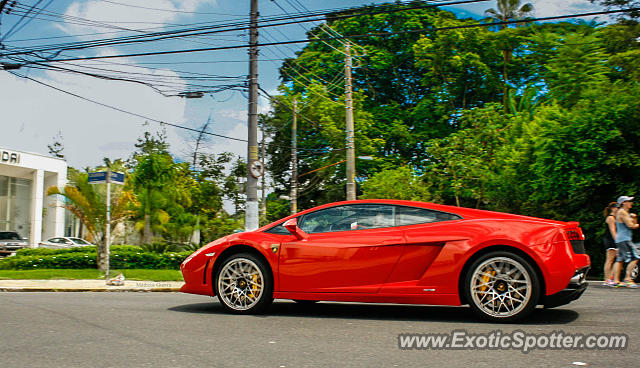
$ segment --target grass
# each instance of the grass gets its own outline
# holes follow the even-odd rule
[[[5,279],[38,279],[42,280],[49,279],[103,279],[105,275],[95,269],[39,269],[37,270],[0,270],[0,280]],[[128,269],[124,270],[110,270],[110,276],[113,277],[122,272],[126,279],[131,280],[154,281],[183,281],[181,272],[177,270],[161,270],[139,269]]]

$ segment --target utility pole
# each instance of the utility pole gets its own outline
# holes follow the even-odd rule
[[[261,177],[261,213],[264,219],[266,219],[266,176],[264,173]],[[261,144],[261,158],[264,163],[266,163],[266,139],[265,134],[264,123],[260,125],[261,129],[261,137],[262,135]]]
[[[248,149],[246,194],[245,231],[253,231],[259,227],[258,203],[257,189],[258,183],[258,176],[252,175],[252,169],[256,163],[259,165],[257,137],[258,105],[258,27],[258,0],[251,0],[250,40],[249,57],[250,55],[249,78],[249,84]]]
[[[290,191],[291,203],[291,214],[297,213],[297,183],[298,179],[297,172],[297,101],[294,97],[293,102],[293,112],[292,131],[291,146],[292,144],[291,159],[292,170],[291,179],[291,187]]]
[[[346,52],[345,68],[346,94],[346,181],[346,200],[356,200],[356,191],[355,176],[356,172],[355,157],[355,148],[354,125],[353,107],[352,74],[352,67],[351,44],[347,41],[345,46]]]
[[[9,0],[0,0],[0,14],[2,14],[2,13],[4,9],[4,8]]]
[[[8,1],[9,0],[0,0],[0,20],[1,20],[2,15],[5,7]],[[0,48],[2,45],[3,44],[0,44]],[[0,21],[0,25],[1,25],[1,21]],[[1,37],[1,32],[0,35]]]

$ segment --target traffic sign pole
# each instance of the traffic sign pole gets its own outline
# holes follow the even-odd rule
[[[107,186],[106,205],[106,225],[105,248],[105,253],[106,253],[104,261],[106,275],[105,273],[105,279],[108,283],[109,278],[110,260],[110,253],[109,249],[110,245],[110,209],[111,193],[110,189],[111,185],[111,174],[110,170],[107,170],[106,181]]]
[[[107,184],[106,203],[106,215],[105,234],[104,257],[100,257],[102,264],[98,266],[103,266],[105,270],[105,280],[108,282],[110,270],[110,261],[109,257],[110,253],[110,234],[111,230],[110,226],[111,216],[110,212],[111,192],[111,183],[118,184],[124,184],[125,177],[124,173],[112,172],[109,169],[106,171],[90,173],[88,179],[89,184],[100,184],[105,183]]]

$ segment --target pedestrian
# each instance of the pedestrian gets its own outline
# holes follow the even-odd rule
[[[603,285],[610,286],[614,286],[614,279],[612,271],[617,252],[617,248],[615,243],[616,233],[616,214],[620,206],[617,202],[612,202],[604,209],[605,223],[605,233],[602,239],[604,244],[605,252],[604,275],[604,281]]]
[[[637,222],[634,215],[629,212],[633,205],[633,201],[634,197],[624,196],[620,196],[617,201],[620,206],[616,214],[616,235],[615,239],[617,250],[616,260],[613,268],[614,282],[614,287],[619,287],[624,286],[632,288],[638,288],[638,285],[631,279],[631,272],[640,258],[637,253],[635,246],[632,242],[632,230],[640,227]],[[620,274],[624,263],[628,263],[625,274],[624,283],[620,283]]]

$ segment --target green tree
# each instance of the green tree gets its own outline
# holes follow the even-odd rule
[[[551,97],[566,106],[570,106],[576,104],[584,92],[602,85],[608,81],[607,75],[608,69],[604,53],[598,38],[593,29],[588,29],[588,33],[568,34],[556,49],[556,54],[548,61],[546,81],[549,88]]]
[[[238,156],[233,164],[229,174],[225,177],[223,187],[223,193],[224,197],[232,202],[234,206],[234,219],[237,226],[239,219],[244,212],[244,207],[245,201],[244,196],[247,171],[247,163],[241,158]]]
[[[500,166],[500,162],[496,160],[496,155],[504,143],[506,131],[512,122],[510,116],[504,116],[500,111],[502,107],[496,103],[483,108],[479,108],[465,111],[460,119],[461,129],[445,138],[430,141],[427,150],[431,158],[429,163],[423,168],[425,181],[431,189],[431,193],[440,201],[448,202],[451,197],[456,206],[484,207],[492,201],[490,194]]]
[[[169,222],[170,217],[166,210],[166,206],[170,203],[171,196],[177,193],[173,183],[176,178],[175,165],[172,158],[168,152],[168,145],[166,141],[166,137],[163,133],[159,133],[155,136],[146,131],[144,137],[138,139],[136,147],[140,150],[134,154],[135,164],[133,178],[133,186],[139,201],[137,229],[142,231],[142,243],[152,243],[155,234],[165,230],[164,225]]]
[[[521,4],[521,0],[497,0],[497,9],[491,8],[485,11],[485,15],[494,21],[499,22],[506,22],[525,19],[528,16],[532,14],[534,9],[532,3]],[[508,37],[503,37],[506,41],[503,46],[502,50],[503,56],[503,75],[504,89],[503,94],[505,109],[507,104],[507,95],[509,80],[509,66],[512,61],[514,46],[508,41]],[[511,34],[507,25],[499,25],[498,29],[506,31],[503,33]]]
[[[402,167],[383,170],[375,174],[365,182],[363,184],[363,194],[360,198],[367,199],[395,199],[425,201],[431,201],[432,197],[417,173],[409,167],[403,165]]]
[[[70,167],[69,174],[69,183],[63,188],[52,186],[47,189],[47,195],[59,195],[65,198],[63,207],[76,216],[88,231],[88,240],[99,244],[99,251],[97,255],[97,263],[101,271],[107,270],[105,266],[106,254],[105,242],[106,212],[106,193],[105,186],[100,184],[88,184],[88,172],[80,172]],[[113,229],[118,224],[129,219],[133,215],[132,206],[136,204],[136,199],[132,191],[124,188],[112,187],[110,207],[111,211],[110,224]]]

